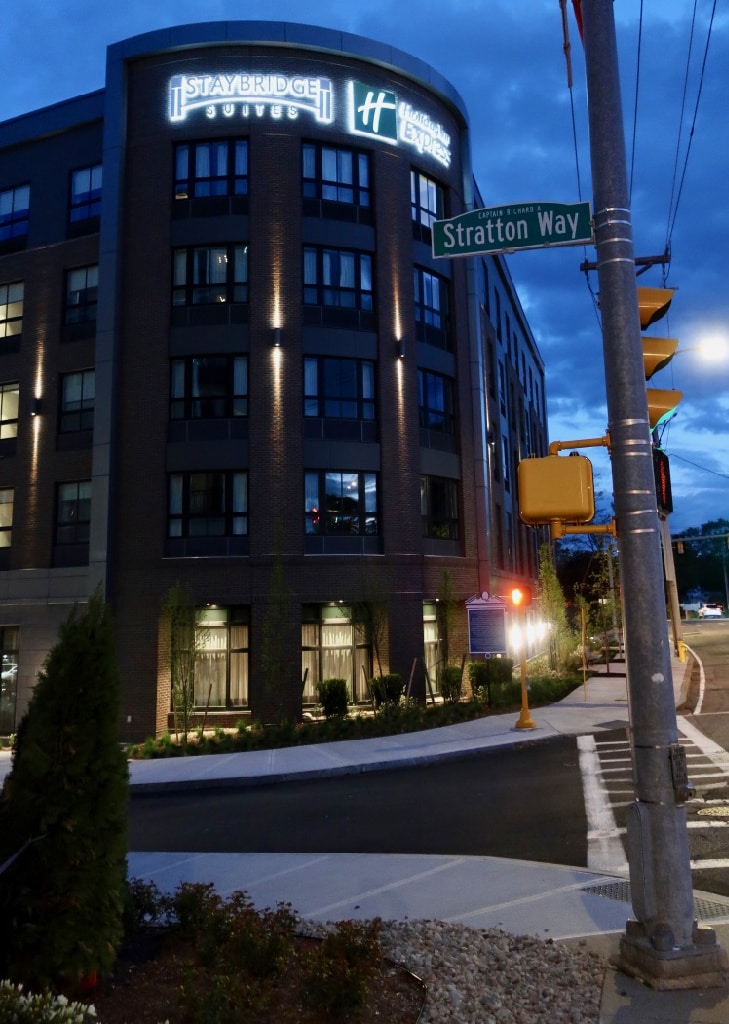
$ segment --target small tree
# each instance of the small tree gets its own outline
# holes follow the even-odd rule
[[[109,614],[98,590],[83,611],[75,608],[60,629],[58,641],[48,654],[27,710],[18,729],[11,770],[0,795],[0,864],[6,865],[0,877],[0,975],[39,990],[49,986],[71,993],[83,978],[111,969],[123,934],[123,902],[126,874],[126,819],[129,780],[126,759],[119,742],[120,685]]]
[[[565,606],[565,597],[554,567],[551,546],[543,543],[539,550],[539,570],[538,599],[539,609],[549,629],[549,660],[550,668],[555,671],[561,668],[572,644],[572,635],[568,625]]]
[[[387,599],[377,586],[370,576],[363,571],[361,581],[361,598],[349,602],[354,626],[361,631],[362,638],[372,653],[372,657],[377,669],[377,674],[383,677],[382,654],[387,629],[388,613]]]
[[[447,667],[450,662],[450,650],[452,633],[454,629],[457,604],[453,591],[451,575],[448,570],[444,570],[442,575],[441,588],[436,605],[436,618],[439,646],[439,673],[441,667]]]
[[[187,744],[191,721],[195,705],[195,670],[199,654],[206,644],[205,631],[198,625],[196,610],[188,588],[180,583],[175,583],[167,593],[163,608],[163,619],[169,640],[169,665],[173,712],[175,717],[175,731],[181,728],[184,744]]]

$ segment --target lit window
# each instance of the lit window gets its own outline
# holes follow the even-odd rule
[[[444,194],[442,186],[419,172],[411,170],[411,214],[415,236],[427,242],[431,242],[431,230],[433,222],[437,219],[443,219],[444,213]]]
[[[24,291],[24,285],[21,281],[8,284],[0,284],[0,338],[15,336],[22,334]]]
[[[303,160],[303,194],[306,199],[322,200],[325,204],[317,211],[323,214],[329,213],[326,203],[348,204],[366,208],[370,208],[369,158],[368,154],[345,148],[321,145],[316,143],[304,143],[302,152]]]
[[[14,488],[0,488],[0,548],[9,548],[12,543],[13,508],[14,508]]]
[[[19,386],[18,382],[0,384],[0,439],[13,438],[17,437],[18,420]]]
[[[248,702],[249,609],[244,607],[224,608],[215,607],[198,610],[196,614],[197,638],[194,677],[194,705],[199,708],[224,708],[245,706]]]

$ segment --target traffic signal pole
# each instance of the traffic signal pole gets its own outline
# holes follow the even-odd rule
[[[635,799],[628,809],[627,833],[632,905],[636,919],[627,922],[620,948],[620,968],[657,988],[691,988],[725,983],[729,962],[712,929],[698,927],[695,920],[685,804],[692,792],[686,773],[685,753],[679,745],[664,597],[660,526],[657,508],[638,307],[613,4],[613,0],[581,0],[585,52],[594,217],[616,522],[622,571],[629,710]]]

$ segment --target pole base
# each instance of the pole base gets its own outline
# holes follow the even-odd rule
[[[536,729],[537,725],[531,717],[528,709],[522,709],[520,716],[514,727],[517,729]]]
[[[729,959],[726,952],[718,943],[713,929],[694,928],[694,943],[687,947],[672,947],[667,950],[658,950],[645,935],[644,929],[638,922],[628,921],[626,935],[621,938],[619,953],[614,965],[620,972],[640,980],[655,990],[674,990],[724,987],[729,983]]]

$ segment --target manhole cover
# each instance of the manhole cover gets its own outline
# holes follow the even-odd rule
[[[697,815],[714,817],[729,818],[729,805],[723,805],[719,806],[710,806],[701,808],[697,810]]]

